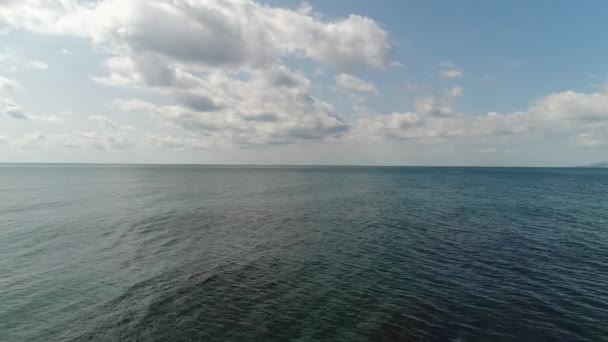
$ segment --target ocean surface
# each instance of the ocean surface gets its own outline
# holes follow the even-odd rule
[[[6,165],[0,166],[0,341],[419,341],[608,341],[608,169],[361,167],[247,167],[112,165]]]

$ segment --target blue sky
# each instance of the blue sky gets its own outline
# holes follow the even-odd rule
[[[533,100],[550,92],[566,90],[595,91],[608,79],[608,47],[604,44],[608,26],[605,15],[608,11],[608,3],[600,1],[589,1],[582,3],[563,1],[490,2],[484,1],[382,1],[360,1],[309,1],[314,8],[331,17],[342,17],[350,13],[362,13],[373,18],[389,32],[396,45],[396,58],[404,64],[403,70],[392,70],[388,73],[369,73],[368,77],[380,84],[395,84],[404,80],[446,87],[455,82],[437,77],[437,65],[443,61],[454,61],[467,75],[457,82],[477,96],[462,98],[460,108],[466,111],[514,111],[525,107]],[[285,1],[272,1],[271,4],[281,4]],[[297,7],[297,0],[289,4]]]
[[[608,3],[600,1],[571,2],[561,1],[494,2],[480,1],[251,1],[241,0],[125,1],[109,0],[91,2],[49,1],[7,1],[0,6],[0,162],[96,162],[449,165],[524,165],[537,166],[580,165],[608,159],[608,48],[606,44]]]

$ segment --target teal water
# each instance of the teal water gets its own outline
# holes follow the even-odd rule
[[[4,165],[0,169],[0,341],[212,341],[414,341],[595,341],[608,339],[608,169],[294,167],[271,167]]]

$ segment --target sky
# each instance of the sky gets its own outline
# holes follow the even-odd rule
[[[331,1],[167,0],[0,0],[0,162],[267,164],[545,166],[577,166],[608,160],[608,20],[608,1],[467,1],[335,0]]]

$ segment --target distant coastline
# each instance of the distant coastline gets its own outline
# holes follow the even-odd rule
[[[608,168],[608,162],[596,162],[598,163],[593,163],[582,167],[593,168]]]

